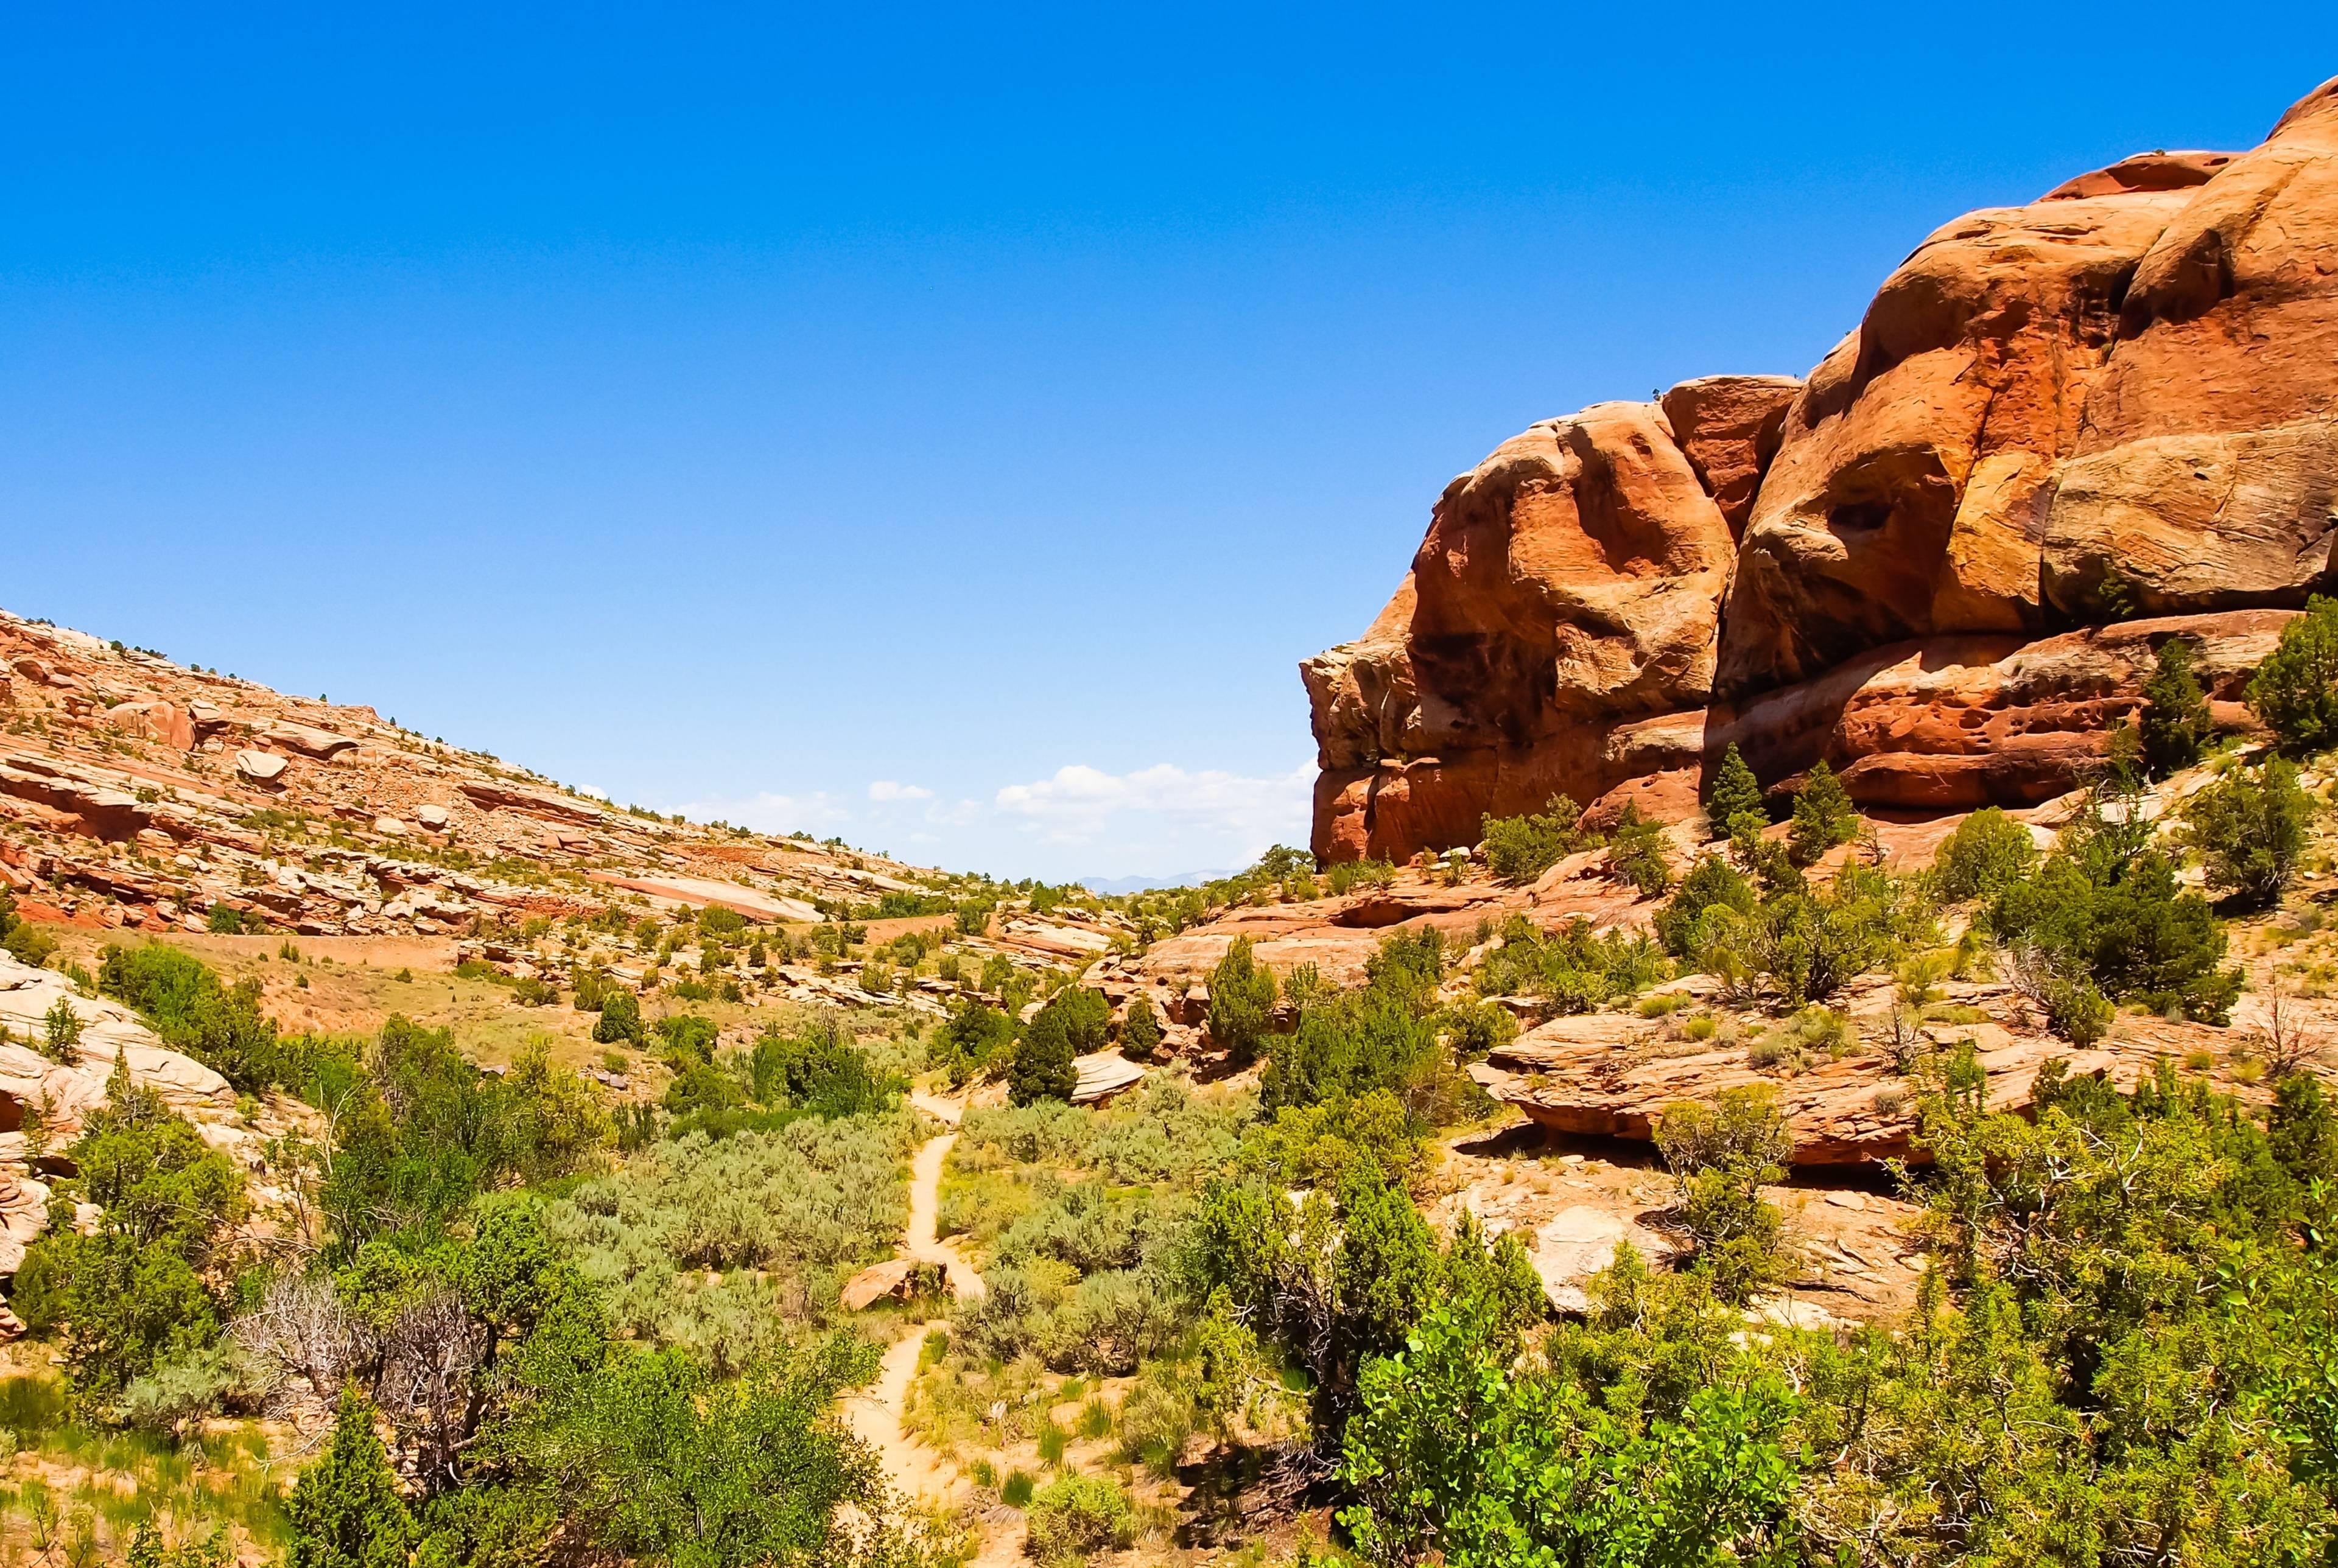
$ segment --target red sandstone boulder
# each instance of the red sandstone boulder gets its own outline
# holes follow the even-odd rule
[[[2042,580],[2048,600],[2064,613],[2092,619],[2122,606],[2163,614],[2301,601],[2307,589],[2326,580],[2338,519],[2338,81],[2295,107],[2264,145],[2225,164],[2175,212],[2139,260],[2122,304],[2118,339],[2087,401],[2073,458],[2065,467],[2045,519]]]
[[[1970,213],[1934,232],[1883,284],[1860,327],[1820,363],[1786,419],[1781,444],[1753,507],[1728,612],[1717,684],[1736,696],[1805,679],[1871,647],[1940,632],[2036,631],[2044,625],[2038,593],[2038,546],[2057,466],[2077,445],[2078,410],[2117,333],[2119,297],[2137,264],[2189,192],[2131,191]]]
[[[1447,487],[1414,564],[1415,605],[1409,639],[1426,741],[1432,749],[1488,744],[1547,731],[1560,719],[1665,710],[1702,702],[1711,689],[1720,610],[1736,551],[1729,526],[1655,405],[1615,402],[1530,427]]]

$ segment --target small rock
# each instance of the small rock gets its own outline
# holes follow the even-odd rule
[[[266,752],[247,750],[237,752],[235,761],[236,771],[248,781],[263,784],[275,782],[281,779],[287,765],[283,758]]]

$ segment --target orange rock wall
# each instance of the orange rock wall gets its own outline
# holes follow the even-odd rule
[[[1704,772],[1733,740],[1772,784],[1827,759],[1864,807],[1920,813],[2028,803],[2067,790],[2099,750],[2106,723],[2135,708],[2159,642],[2181,634],[2200,644],[2214,695],[2234,720],[2245,675],[2310,593],[2328,588],[2338,514],[2338,81],[2299,103],[2252,152],[2147,153],[2078,177],[2027,206],[1971,212],[1931,234],[1885,281],[1860,323],[1806,377],[1715,377],[1682,384],[1652,403],[1604,404],[1530,427],[1446,488],[1408,577],[1365,636],[1302,664],[1320,755],[1313,847],[1322,858],[1398,857],[1477,841],[1482,817],[1537,809],[1555,793],[1610,808],[1628,798],[1675,816],[1694,808]]]

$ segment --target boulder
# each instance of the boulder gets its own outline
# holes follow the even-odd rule
[[[107,724],[118,732],[157,740],[181,750],[192,750],[197,740],[192,717],[170,702],[156,700],[127,701],[116,704],[106,711]]]
[[[444,831],[448,828],[451,819],[449,811],[445,806],[434,803],[426,803],[416,808],[416,820],[425,828],[431,831]]]
[[[1146,1076],[1144,1068],[1109,1050],[1079,1057],[1076,1061],[1076,1084],[1070,1100],[1073,1104],[1086,1105],[1104,1104]]]
[[[330,761],[357,748],[359,743],[357,740],[328,730],[280,720],[260,732],[259,740],[283,748],[317,760]]]
[[[1548,731],[1563,720],[1700,706],[1710,693],[1722,603],[1736,552],[1729,525],[1655,404],[1607,403],[1530,427],[1446,488],[1412,568],[1416,603],[1408,636],[1426,744],[1431,749],[1479,746]]]
[[[853,1276],[841,1289],[840,1299],[846,1311],[865,1311],[880,1301],[907,1302],[921,1292],[938,1296],[945,1287],[945,1266],[938,1261],[897,1257],[876,1264]]]
[[[288,766],[284,759],[270,753],[249,750],[236,752],[234,762],[236,772],[247,782],[260,785],[273,784],[281,779]]]
[[[1652,1230],[1622,1212],[1588,1204],[1568,1206],[1533,1230],[1528,1256],[1554,1308],[1578,1315],[1589,1311],[1590,1302],[1586,1288],[1591,1278],[1612,1265],[1618,1247],[1627,1240],[1647,1259],[1661,1263],[1683,1250],[1670,1235]]]
[[[1935,231],[1885,281],[1858,328],[1816,367],[1786,417],[1779,446],[1753,507],[1729,605],[1716,683],[1724,695],[1742,696],[1808,678],[1872,647],[1941,632],[2036,632],[2045,624],[2038,592],[2038,551],[2056,469],[2078,444],[2078,414],[2118,333],[2118,298],[2137,263],[2190,193],[2146,190],[1971,212]]]

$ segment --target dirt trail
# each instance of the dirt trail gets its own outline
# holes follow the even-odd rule
[[[908,1392],[917,1372],[924,1332],[912,1328],[885,1352],[875,1385],[848,1404],[847,1416],[854,1431],[877,1450],[896,1487],[911,1499],[946,1505],[966,1502],[972,1491],[971,1483],[950,1459],[928,1448],[906,1430],[904,1419]],[[912,1161],[909,1225],[899,1256],[943,1264],[954,1295],[965,1300],[978,1298],[986,1289],[979,1277],[961,1255],[955,1242],[940,1240],[938,1231],[938,1191],[943,1166],[958,1135],[954,1130],[929,1140],[918,1149]],[[983,1541],[970,1568],[1000,1568],[1024,1561],[1019,1529],[979,1528]],[[910,1099],[915,1107],[955,1130],[964,1105],[913,1091]]]

